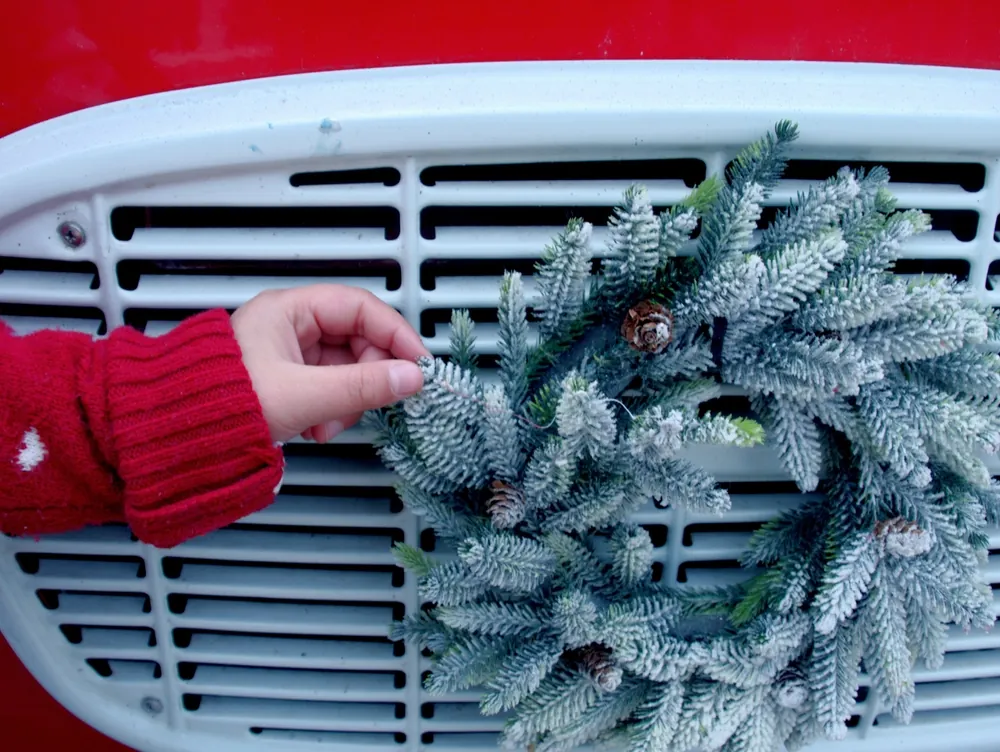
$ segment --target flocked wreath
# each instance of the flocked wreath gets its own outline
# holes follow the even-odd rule
[[[637,751],[707,749],[763,751],[844,736],[863,666],[882,706],[903,722],[913,714],[913,664],[941,665],[949,624],[988,629],[994,622],[991,592],[977,574],[989,543],[985,527],[1000,522],[1000,493],[981,457],[1000,446],[1000,359],[984,346],[997,336],[997,321],[961,283],[944,276],[906,278],[890,273],[903,240],[929,228],[920,211],[896,211],[885,169],[842,171],[803,194],[756,237],[761,205],[786,166],[782,152],[796,136],[796,127],[785,121],[735,159],[723,180],[709,179],[675,207],[656,216],[642,187],[629,188],[609,222],[608,252],[598,274],[591,274],[590,225],[574,219],[546,249],[536,272],[538,345],[531,346],[521,276],[505,274],[499,304],[500,384],[485,385],[477,376],[472,322],[466,312],[454,313],[450,361],[426,359],[424,392],[369,419],[378,427],[380,456],[400,476],[399,494],[458,553],[438,560],[411,546],[398,546],[398,560],[419,577],[422,596],[435,606],[393,626],[394,636],[432,651],[435,665],[425,685],[435,694],[482,686],[482,713],[512,712],[502,738],[509,747],[556,751],[606,739]],[[693,590],[653,581],[651,537],[629,515],[649,501],[723,514],[731,500],[708,473],[678,455],[685,444],[753,445],[765,434],[802,491],[814,493],[755,532],[741,562],[762,572],[740,586]],[[704,411],[723,383],[748,393],[756,420]],[[677,255],[701,222],[694,256]]]

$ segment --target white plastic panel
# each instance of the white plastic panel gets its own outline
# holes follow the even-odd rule
[[[362,285],[400,309],[439,353],[446,349],[450,308],[473,307],[484,353],[496,353],[496,285],[505,266],[529,273],[544,244],[573,213],[595,220],[598,250],[608,210],[630,181],[645,182],[657,206],[668,206],[705,175],[721,172],[738,149],[783,117],[795,118],[803,130],[787,176],[770,201],[777,207],[843,163],[888,162],[901,205],[931,211],[935,230],[908,245],[900,272],[945,271],[966,275],[983,300],[1000,305],[1000,215],[1000,73],[857,65],[730,63],[573,63],[438,67],[299,76],[165,94],[78,113],[0,140],[0,316],[21,333],[52,325],[97,335],[126,321],[160,335],[193,310],[237,306],[261,289],[326,280]],[[428,660],[385,639],[387,622],[421,606],[413,582],[392,564],[391,543],[434,544],[392,495],[392,477],[376,460],[365,432],[352,429],[326,449],[291,443],[284,489],[276,505],[231,527],[165,552],[141,545],[120,525],[33,540],[0,538],[0,628],[35,675],[69,709],[108,734],[141,751],[493,749],[504,718],[480,717],[473,692],[432,699],[419,686]],[[918,672],[917,714],[911,727],[895,726],[863,689],[848,742],[816,749],[995,750],[996,713],[1000,712],[1000,633],[954,633],[943,669]],[[749,575],[734,564],[753,527],[799,501],[772,451],[753,449],[691,454],[733,489],[734,508],[724,519],[645,508],[637,515],[655,540],[657,576],[696,585],[736,581]],[[76,250],[63,244],[56,227],[68,220],[83,228],[87,241]],[[983,579],[1000,586],[1000,530]]]

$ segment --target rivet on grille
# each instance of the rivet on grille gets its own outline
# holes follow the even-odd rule
[[[82,247],[86,242],[86,235],[83,229],[78,223],[69,221],[59,224],[58,231],[60,236],[67,247],[75,249]]]
[[[141,700],[141,706],[142,710],[151,715],[159,715],[163,710],[163,704],[161,700],[151,696],[147,696]]]

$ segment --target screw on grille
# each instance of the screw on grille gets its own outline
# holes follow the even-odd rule
[[[141,708],[147,713],[151,715],[159,715],[163,710],[163,704],[161,700],[151,696],[147,696],[141,700]]]
[[[60,224],[58,230],[60,236],[67,247],[75,249],[82,247],[86,241],[86,235],[82,227],[75,222],[71,222],[67,221]]]

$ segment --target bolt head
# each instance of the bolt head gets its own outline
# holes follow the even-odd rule
[[[86,236],[82,227],[77,222],[64,222],[59,225],[58,230],[60,236],[67,247],[75,249],[82,247],[86,241]]]
[[[161,700],[155,697],[148,696],[142,699],[141,704],[142,710],[151,715],[159,715],[163,710],[163,704]]]

